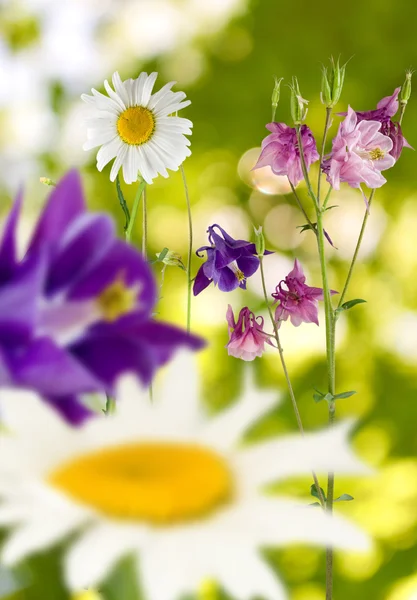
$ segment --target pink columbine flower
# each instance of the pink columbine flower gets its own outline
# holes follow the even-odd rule
[[[357,113],[349,106],[346,118],[339,126],[338,132],[333,141],[332,150],[330,154],[323,163],[322,167],[327,176],[327,180],[335,190],[340,190],[340,182],[347,182],[351,187],[359,188],[363,182],[370,188],[379,188],[387,181],[380,172],[391,167],[395,164],[395,159],[390,153],[393,146],[392,140],[380,132],[382,122],[369,120],[358,121]]]
[[[319,324],[318,317],[318,301],[323,299],[323,288],[311,287],[305,284],[306,279],[299,261],[296,258],[292,271],[276,286],[276,292],[271,295],[279,302],[275,312],[275,319],[278,325],[290,318],[291,323],[297,327],[303,322]],[[331,290],[331,294],[336,294],[336,291]]]
[[[296,186],[303,178],[300,155],[297,139],[296,129],[290,127],[283,123],[278,123],[273,122],[265,126],[272,133],[265,138],[262,143],[262,150],[258,161],[253,169],[270,166],[274,174],[287,176],[292,184]],[[317,151],[315,139],[311,131],[306,125],[302,125],[300,129],[303,149],[307,169],[320,158]]]
[[[245,361],[251,361],[261,356],[265,349],[265,343],[272,345],[270,338],[263,330],[264,321],[263,317],[255,317],[254,313],[250,311],[248,307],[241,308],[237,322],[235,320],[232,307],[229,304],[226,316],[229,332],[229,341],[227,345],[229,355],[239,358]]]

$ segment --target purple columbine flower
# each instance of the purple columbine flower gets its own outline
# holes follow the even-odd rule
[[[279,303],[275,312],[275,319],[278,325],[290,318],[291,323],[297,327],[303,322],[319,324],[318,317],[318,301],[323,299],[323,288],[311,287],[305,284],[306,279],[299,261],[296,259],[292,270],[276,287],[276,292],[272,294],[273,298]],[[331,294],[336,294],[336,291],[331,290]]]
[[[295,187],[303,178],[300,155],[297,138],[296,129],[290,127],[283,123],[274,123],[267,124],[266,127],[272,133],[263,140],[261,153],[257,163],[253,169],[270,166],[274,174],[286,176]],[[315,139],[311,131],[307,125],[302,125],[300,129],[303,149],[307,170],[315,162],[319,159]]]
[[[399,106],[398,97],[402,87],[399,87],[394,90],[393,95],[385,97],[377,103],[377,108],[373,110],[356,112],[357,116],[359,122],[363,120],[369,121],[369,120],[381,122],[381,127],[380,132],[390,138],[393,144],[390,154],[398,161],[404,146],[413,149],[411,145],[407,141],[403,135],[400,123],[392,121],[392,117],[398,112]]]
[[[390,154],[393,144],[389,137],[381,133],[381,123],[377,121],[359,121],[354,110],[349,106],[347,116],[340,125],[336,136],[333,141],[331,153],[323,163],[322,167],[327,176],[327,180],[335,190],[340,190],[340,182],[347,182],[351,187],[359,188],[363,182],[370,188],[379,188],[387,181],[380,172],[391,167],[395,164],[395,158]]]
[[[246,279],[256,272],[260,264],[255,244],[244,240],[234,240],[220,225],[214,224],[208,228],[208,238],[210,245],[199,248],[196,252],[197,256],[201,257],[200,253],[204,251],[207,253],[207,260],[200,268],[194,281],[193,292],[195,296],[200,293],[213,282],[222,291],[228,292],[240,287],[246,290]],[[272,253],[265,250],[265,254]]]
[[[115,384],[120,375],[127,372],[135,373],[144,384],[149,384],[156,369],[167,361],[179,346],[197,349],[204,345],[203,340],[165,323],[159,323],[151,317],[156,298],[156,286],[150,267],[133,247],[116,238],[112,219],[104,214],[91,214],[86,211],[80,179],[76,172],[72,171],[64,177],[51,194],[36,227],[24,259],[17,260],[15,234],[21,201],[19,196],[9,216],[0,245],[0,386],[12,386],[34,390],[73,424],[78,424],[91,414],[81,400],[83,394],[97,392],[115,393]]]
[[[261,356],[265,350],[265,342],[273,346],[269,335],[263,331],[264,320],[262,316],[257,317],[246,307],[241,309],[236,323],[232,307],[229,304],[226,316],[229,333],[229,341],[227,345],[229,355],[239,358],[245,361],[251,361]]]

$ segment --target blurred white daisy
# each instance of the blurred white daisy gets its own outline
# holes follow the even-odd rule
[[[123,168],[123,178],[127,184],[135,182],[139,175],[149,184],[159,174],[168,177],[167,168],[176,171],[191,152],[189,148],[190,142],[185,136],[191,134],[192,121],[172,115],[191,103],[183,92],[172,92],[171,88],[175,82],[168,83],[153,95],[152,91],[157,77],[157,73],[148,74],[144,72],[136,79],[122,81],[117,71],[112,78],[114,91],[106,80],[104,84],[108,97],[92,88],[92,95],[83,94],[81,98],[95,108],[97,115],[88,120],[87,141],[83,147],[85,151],[100,146],[97,156],[97,167],[100,172],[111,160],[115,158],[109,178],[114,181],[120,169]]]
[[[229,409],[212,418],[206,416],[199,401],[196,367],[189,355],[181,355],[169,368],[160,394],[150,404],[148,393],[128,376],[120,382],[116,414],[106,417],[98,417],[78,429],[72,429],[29,393],[2,392],[1,409],[10,434],[3,434],[0,473],[0,525],[12,529],[2,549],[1,561],[7,566],[74,533],[64,559],[64,571],[67,585],[73,592],[100,584],[120,558],[130,553],[140,559],[141,581],[147,600],[174,600],[194,590],[207,578],[215,579],[234,597],[246,600],[258,595],[274,600],[283,600],[287,596],[278,578],[261,559],[258,548],[303,541],[316,544],[328,544],[355,549],[368,548],[368,538],[355,526],[337,516],[330,520],[321,510],[261,492],[261,486],[291,476],[308,473],[313,465],[320,471],[367,473],[367,469],[351,452],[347,438],[350,425],[343,424],[329,430],[305,436],[291,435],[249,445],[237,444],[243,432],[276,403],[276,393],[256,390],[250,382],[246,382],[244,396]]]

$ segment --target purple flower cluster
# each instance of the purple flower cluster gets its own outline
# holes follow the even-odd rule
[[[83,393],[102,392],[114,395],[117,378],[125,372],[135,373],[145,384],[149,384],[156,369],[167,361],[179,346],[197,349],[203,346],[203,340],[170,325],[157,322],[151,317],[156,298],[156,286],[150,267],[133,247],[116,238],[112,220],[105,214],[91,214],[86,211],[79,175],[73,171],[66,175],[52,192],[35,229],[23,260],[18,260],[16,248],[16,230],[22,198],[20,194],[9,216],[0,245],[0,385],[34,390],[72,424],[78,424],[91,414],[82,401]]]

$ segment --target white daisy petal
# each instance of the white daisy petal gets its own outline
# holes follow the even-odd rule
[[[71,590],[77,591],[86,587],[95,587],[102,582],[118,561],[133,550],[141,547],[148,535],[146,528],[128,526],[121,524],[115,525],[108,523],[98,525],[94,525],[87,531],[73,544],[66,557],[65,570],[65,578]]]
[[[143,152],[146,157],[149,164],[153,164],[155,166],[155,170],[160,174],[166,178],[168,177],[168,173],[165,167],[164,163],[162,159],[159,155],[153,148],[152,142],[150,142],[143,147]]]
[[[145,107],[147,107],[150,100],[152,91],[156,80],[158,75],[155,71],[149,75],[144,84],[142,94],[141,101],[141,105]]]
[[[85,94],[81,95],[82,100],[91,105],[93,105],[99,110],[108,112],[112,114],[120,114],[120,107],[118,103],[94,89],[92,89],[92,96]]]
[[[123,145],[117,155],[112,167],[110,175],[110,179],[113,183],[114,182],[119,171],[125,159],[127,153],[128,147],[129,146]],[[131,182],[126,182],[129,183]]]
[[[146,72],[142,72],[138,78],[134,81],[134,105],[139,106],[143,105],[142,104],[142,99],[143,89],[148,76]]]
[[[188,100],[180,103],[173,103],[168,105],[163,108],[162,108],[157,111],[157,115],[161,117],[164,117],[171,114],[175,113],[180,110],[184,108],[185,108],[191,104],[191,101]]]
[[[138,180],[138,159],[136,150],[135,146],[128,147],[126,157],[123,163],[123,174],[124,180],[128,183],[132,183]]]
[[[105,79],[104,84],[105,89],[109,96],[119,108],[120,112],[126,110],[126,106],[123,101],[123,100],[111,87],[107,80],[106,81]]]
[[[103,145],[100,149],[97,154],[97,167],[100,172],[112,159],[116,157],[121,148],[122,143],[119,137],[115,136],[113,139]]]
[[[159,103],[162,102],[165,97],[168,96],[168,93],[176,82],[170,82],[166,84],[159,90],[159,91],[152,95],[152,96],[148,104],[148,108],[153,109],[157,109]]]
[[[127,108],[130,104],[129,99],[129,95],[126,90],[125,85],[127,82],[123,83],[117,70],[112,77],[112,82],[116,93],[122,101],[124,106]]]

